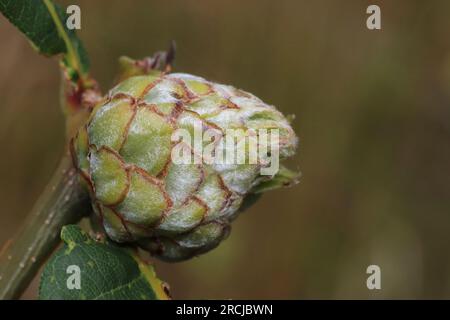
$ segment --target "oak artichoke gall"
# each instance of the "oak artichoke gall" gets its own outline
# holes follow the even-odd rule
[[[221,139],[226,139],[228,129],[241,129],[258,133],[260,129],[276,129],[279,135],[278,142],[279,153],[281,160],[295,153],[297,138],[287,119],[272,106],[268,105],[253,95],[233,87],[210,82],[202,78],[186,74],[164,74],[156,71],[148,75],[133,76],[119,83],[94,109],[87,124],[81,128],[71,143],[73,159],[80,176],[90,193],[94,210],[100,219],[106,233],[112,240],[122,243],[135,243],[155,256],[168,261],[180,261],[208,251],[217,246],[229,233],[230,223],[237,215],[244,199],[254,190],[275,177],[261,174],[261,169],[270,165],[270,151],[263,160],[256,163],[211,163],[204,160],[181,163],[173,161],[172,152],[176,144],[172,134],[181,128],[193,133],[201,122],[201,131],[213,130],[221,132]],[[191,149],[193,157],[199,157],[195,149]]]

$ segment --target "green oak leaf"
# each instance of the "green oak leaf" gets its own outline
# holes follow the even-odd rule
[[[61,7],[55,4],[50,0],[0,0],[0,12],[28,38],[35,49],[40,53],[48,56],[52,56],[61,53],[65,55],[65,64],[71,67],[80,75],[87,73],[89,66],[88,56],[81,42],[77,37],[74,30],[69,30],[66,26],[66,22],[67,15]]]
[[[96,241],[92,239],[76,225],[69,225],[62,228],[61,235],[64,244],[48,262],[41,277],[39,291],[39,299],[73,300],[77,299],[126,300],[145,300],[170,299],[167,292],[167,286],[157,278],[152,267],[141,260],[134,252],[110,243]]]

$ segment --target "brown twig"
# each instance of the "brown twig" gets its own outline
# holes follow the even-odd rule
[[[85,192],[80,188],[77,177],[73,168],[70,158],[66,155],[61,162],[48,185],[27,218],[22,229],[15,239],[6,248],[0,257],[0,299],[14,299],[19,297],[34,277],[45,260],[58,244],[60,240],[60,231],[62,226],[79,221],[83,215],[90,211],[90,206]]]

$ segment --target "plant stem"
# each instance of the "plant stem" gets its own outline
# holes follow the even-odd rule
[[[76,173],[69,156],[65,155],[48,185],[27,218],[21,231],[13,241],[8,242],[0,252],[0,299],[14,299],[19,298],[36,274],[43,263],[59,243],[60,239],[60,231],[62,226],[79,221],[90,209],[88,198],[79,185]]]
[[[77,54],[73,47],[72,43],[69,38],[61,20],[60,19],[53,3],[49,0],[43,0],[55,24],[57,30],[59,34],[63,40],[66,46],[67,54],[66,52],[67,59],[72,68],[74,68],[78,73],[80,77],[83,77],[83,73],[80,66],[80,59]]]

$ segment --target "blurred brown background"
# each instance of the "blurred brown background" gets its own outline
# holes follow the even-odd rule
[[[450,298],[450,1],[273,1],[267,0],[199,1],[56,1],[62,5],[79,4],[82,11],[81,37],[90,54],[93,74],[100,82],[104,91],[111,87],[117,69],[116,60],[121,54],[139,58],[165,48],[171,39],[176,40],[178,47],[175,69],[242,88],[277,106],[284,113],[297,115],[294,126],[301,139],[300,153],[290,164],[303,172],[302,182],[294,188],[269,193],[234,222],[232,235],[213,252],[187,262],[175,264],[156,262],[158,275],[171,284],[174,298]],[[58,69],[56,60],[37,56],[19,32],[0,17],[0,211],[0,244],[15,233],[58,162],[64,139],[63,119],[58,106]],[[382,31],[369,31],[366,27],[366,9],[369,4],[380,4],[382,13]],[[382,290],[376,292],[366,289],[366,267],[371,264],[380,265],[382,274]],[[35,298],[35,282],[23,297]]]

